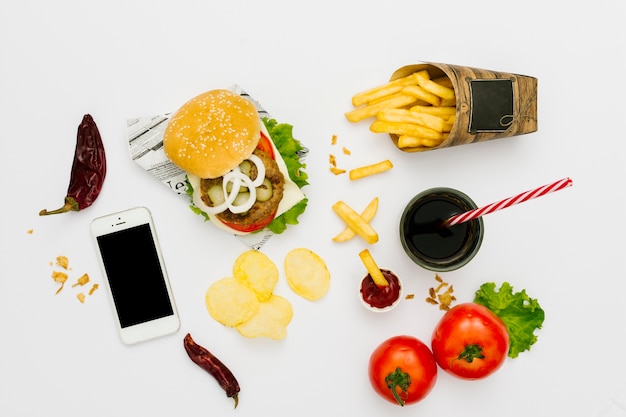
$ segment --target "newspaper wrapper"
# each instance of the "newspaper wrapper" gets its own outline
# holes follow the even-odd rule
[[[136,118],[127,120],[127,134],[129,151],[131,159],[164,185],[172,192],[191,202],[186,192],[187,186],[186,173],[171,162],[165,154],[163,144],[164,131],[173,112],[163,114],[149,117]],[[232,234],[252,249],[258,250],[269,240],[273,233],[267,229],[256,233],[241,235]],[[255,100],[239,86],[235,85],[229,89],[251,101],[255,106],[261,118],[271,118],[270,114]],[[305,148],[297,155],[303,160],[306,156],[309,150]]]
[[[440,145],[430,148],[402,148],[398,146],[398,136],[394,134],[389,135],[395,145],[404,152],[413,152],[436,149],[520,135],[534,132],[538,129],[537,116],[537,78],[518,74],[440,63],[423,62],[398,68],[391,76],[391,80],[401,78],[422,70],[428,70],[432,79],[445,76],[450,79],[456,98],[456,118],[450,132]]]

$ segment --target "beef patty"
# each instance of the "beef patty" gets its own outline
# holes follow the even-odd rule
[[[253,154],[259,157],[265,166],[265,177],[271,182],[273,190],[270,199],[262,202],[257,200],[251,208],[246,212],[237,214],[232,212],[228,209],[215,215],[221,221],[246,227],[250,226],[270,215],[276,212],[278,205],[282,199],[284,190],[285,179],[276,162],[266,153],[260,149],[256,149]],[[212,186],[216,184],[221,187],[223,182],[223,177],[212,179],[202,179],[200,184],[201,188],[201,197],[205,204],[209,206],[214,206],[207,194],[207,190]],[[253,181],[257,175],[256,167],[253,163],[250,176]]]

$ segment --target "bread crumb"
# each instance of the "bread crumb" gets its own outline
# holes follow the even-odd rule
[[[78,285],[82,286],[86,284],[90,281],[90,279],[89,275],[85,273],[79,278],[78,278],[77,282],[72,285],[72,287],[78,286]]]
[[[57,256],[56,261],[56,265],[57,265],[67,270],[69,266],[69,260],[67,256]]]
[[[345,169],[341,169],[334,167],[330,167],[330,171],[335,175],[338,175],[346,173],[346,171]]]
[[[68,276],[66,273],[58,271],[53,271],[51,276],[52,278],[55,282],[59,282],[61,284],[55,294],[58,294],[63,289],[64,285],[68,278]]]
[[[454,289],[453,286],[446,282],[437,274],[435,276],[435,280],[439,283],[436,288],[434,287],[429,288],[429,296],[424,300],[427,302],[434,305],[439,305],[440,310],[444,310],[445,311],[449,310],[454,301],[456,301],[456,298],[453,294]]]
[[[76,296],[81,303],[84,303],[85,299],[85,295],[82,293],[78,293]]]

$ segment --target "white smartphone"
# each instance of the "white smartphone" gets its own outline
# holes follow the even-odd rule
[[[132,344],[176,332],[180,326],[180,322],[151,213],[146,207],[137,207],[93,219],[91,226],[91,232],[97,248],[99,261],[106,279],[109,294],[115,309],[120,337],[125,344]]]

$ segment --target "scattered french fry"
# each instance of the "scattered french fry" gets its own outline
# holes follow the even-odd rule
[[[377,163],[373,164],[352,169],[349,172],[349,176],[350,180],[355,180],[387,171],[394,167],[391,161],[387,159]]]
[[[362,237],[368,244],[375,244],[378,240],[378,234],[368,222],[343,201],[337,201],[332,207],[335,212],[346,224],[350,228],[358,235]]]
[[[368,272],[375,284],[379,287],[385,287],[389,285],[389,283],[384,276],[373,257],[368,249],[364,249],[359,253],[359,257],[360,257]]]
[[[378,207],[378,197],[375,197],[366,207],[361,214],[361,216],[365,221],[369,223],[373,219],[376,214]],[[343,231],[336,235],[332,240],[336,242],[344,242],[349,240],[353,238],[357,234],[350,227],[346,227]]]

